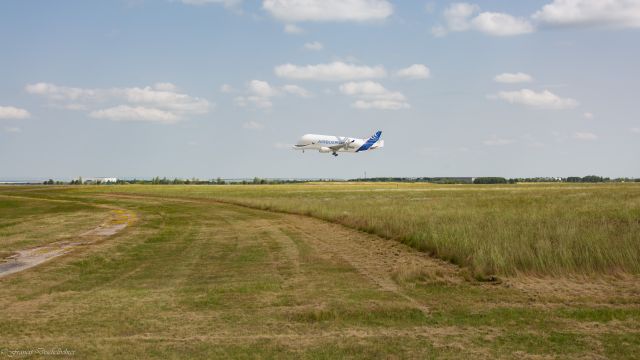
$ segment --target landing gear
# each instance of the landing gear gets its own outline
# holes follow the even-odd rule
[[[335,152],[333,152],[332,155],[336,157],[339,155]]]

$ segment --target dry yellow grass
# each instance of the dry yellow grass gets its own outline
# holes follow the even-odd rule
[[[190,197],[219,200],[264,209],[309,215],[403,242],[440,258],[465,267],[478,276],[528,274],[546,275],[640,273],[640,184],[538,184],[489,186],[376,183],[342,184],[313,183],[300,185],[254,186],[138,186],[104,187],[95,190],[102,192],[177,197]]]

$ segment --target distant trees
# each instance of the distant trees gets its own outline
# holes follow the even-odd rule
[[[162,179],[158,176],[157,176],[153,178],[152,177],[151,184],[157,185],[158,184],[168,184],[170,183],[168,179],[165,177],[162,178]]]
[[[550,182],[590,183],[605,182],[640,182],[640,179],[630,178],[621,178],[611,179],[607,177],[603,177],[594,175],[589,175],[582,177],[569,177],[565,178],[559,177],[540,177],[518,178],[488,177],[480,177],[476,178],[468,177],[384,177],[362,178],[350,179],[346,181],[353,182],[408,182],[415,183],[424,182],[438,184],[507,184],[525,183]]]
[[[581,178],[582,177],[568,177],[566,178],[566,182],[577,183],[589,183],[606,182],[610,181],[610,178],[602,177],[594,175],[588,175]]]
[[[473,178],[469,177],[419,177],[415,178],[397,177],[374,177],[372,178],[364,178],[350,179],[347,181],[354,182],[423,182],[441,184],[471,184]]]
[[[49,179],[43,182],[44,185],[62,185],[66,184],[73,185],[92,184],[101,185],[124,184],[167,185],[241,185],[286,184],[305,183],[311,181],[326,181],[333,182],[337,181],[354,182],[396,182],[419,183],[450,184],[510,184],[544,182],[589,183],[612,182],[640,182],[640,178],[611,178],[594,175],[589,175],[582,177],[575,176],[566,178],[554,177],[513,178],[495,177],[479,177],[475,178],[469,177],[387,177],[359,178],[346,180],[334,179],[269,179],[257,177],[251,179],[225,180],[219,177],[206,180],[201,180],[195,177],[188,179],[161,177],[157,176],[150,179],[134,179],[110,181],[92,178],[85,181],[82,177],[66,182]]]
[[[215,179],[203,180],[193,177],[190,179],[183,179],[179,178],[169,179],[165,177],[161,178],[158,175],[150,180],[142,180],[134,179],[127,182],[129,184],[141,184],[164,185],[223,185],[228,183],[226,181],[219,177]]]
[[[597,182],[604,182],[609,180],[609,178],[606,178],[594,175],[589,175],[582,178],[582,182],[592,182],[590,183]]]
[[[561,182],[565,179],[558,177],[534,177],[532,178],[512,178],[508,179],[508,182],[513,184],[514,183],[519,183],[524,182],[528,183],[547,182]]]
[[[269,182],[265,179],[263,179],[256,177],[254,177],[253,182],[253,184],[266,184]]]
[[[473,180],[473,184],[506,184],[508,180],[502,177],[478,177]]]

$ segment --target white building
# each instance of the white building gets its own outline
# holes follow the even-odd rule
[[[85,178],[82,177],[75,180],[82,180],[83,185],[84,184],[88,184],[107,183],[115,183],[119,180],[118,179],[114,177],[89,177]]]

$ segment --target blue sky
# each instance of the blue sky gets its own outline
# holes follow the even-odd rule
[[[364,0],[226,0],[124,1],[3,1],[0,9],[0,178],[72,178],[77,176],[238,178],[243,177],[310,177],[345,178],[367,176],[566,176],[591,174],[640,177],[640,113],[637,102],[640,91],[640,0],[572,0],[455,2]],[[288,147],[304,133],[367,137],[380,128],[386,143],[382,151],[333,157],[325,154],[295,152]]]

